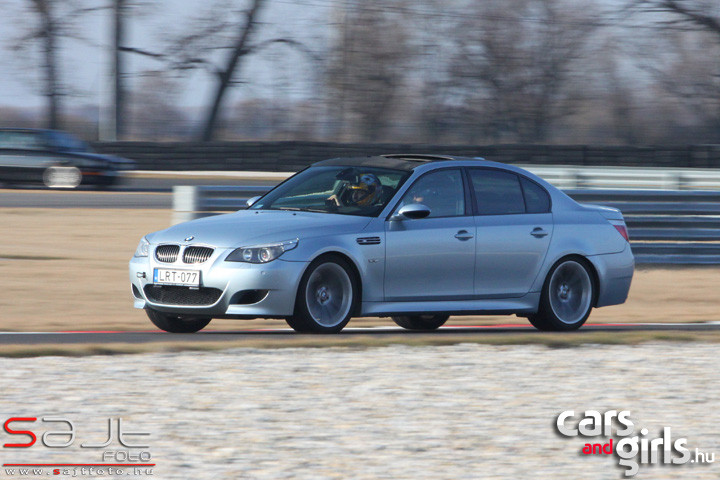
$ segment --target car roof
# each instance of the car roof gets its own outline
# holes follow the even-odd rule
[[[433,170],[442,164],[450,168],[461,167],[477,167],[493,169],[499,169],[517,174],[529,179],[542,186],[552,198],[553,209],[575,210],[582,207],[563,192],[545,180],[531,172],[514,165],[491,161],[478,157],[445,156],[439,155],[391,154],[387,155],[360,157],[347,157],[335,158],[315,163],[310,166],[351,166],[383,168],[416,172],[420,175]],[[400,192],[404,193],[401,188]]]
[[[0,127],[0,131],[26,132],[44,132],[53,131],[53,130],[24,127]]]
[[[394,169],[398,170],[411,171],[418,167],[432,163],[440,162],[461,161],[468,161],[478,165],[501,165],[494,162],[490,162],[478,157],[459,157],[440,155],[412,154],[388,154],[384,155],[363,157],[344,157],[334,158],[314,163],[313,166],[347,166],[370,167]]]
[[[24,133],[42,135],[46,135],[58,133],[66,133],[57,130],[36,128],[24,127],[0,127],[0,132],[20,133]]]

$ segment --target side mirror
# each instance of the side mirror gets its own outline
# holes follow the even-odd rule
[[[428,217],[432,211],[428,207],[422,204],[409,204],[400,208],[397,212],[392,218],[398,220],[407,219],[420,219]]]
[[[261,197],[262,196],[255,196],[250,198],[246,201],[246,205],[248,208],[255,204]]]

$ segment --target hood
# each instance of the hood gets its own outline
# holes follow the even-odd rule
[[[179,224],[164,230],[146,235],[151,244],[171,243],[183,243],[202,244],[222,248],[249,246],[300,238],[314,237],[327,234],[360,232],[370,222],[370,218],[365,217],[309,212],[303,212],[260,210],[242,210],[235,213],[207,217]],[[184,240],[189,237],[194,237],[190,242]]]
[[[623,215],[619,209],[612,207],[603,206],[591,204],[586,204],[582,203],[581,206],[588,210],[594,211],[598,213],[608,220],[615,220],[624,221]]]

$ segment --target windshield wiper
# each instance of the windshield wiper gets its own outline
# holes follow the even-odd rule
[[[310,212],[323,213],[331,213],[327,210],[310,208],[304,210]]]
[[[279,210],[298,211],[316,212],[319,213],[330,213],[326,210],[309,208],[289,207],[277,207],[273,209]]]

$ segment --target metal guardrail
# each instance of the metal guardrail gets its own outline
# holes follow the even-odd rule
[[[642,189],[665,190],[707,190],[720,189],[720,170],[716,169],[645,168],[623,167],[616,167],[612,168],[584,166],[580,167],[557,165],[549,166],[527,165],[517,165],[536,174],[555,186],[562,189],[630,189],[635,190]]]
[[[672,191],[656,190],[634,191],[612,190],[565,190],[577,202],[598,204],[618,208],[623,212],[637,264],[720,264],[720,191]]]
[[[638,264],[720,264],[720,191],[688,191],[604,189],[600,190],[582,189],[564,190],[577,201],[615,207],[621,210],[626,220],[633,250]],[[175,187],[173,224],[220,212],[233,211],[244,208],[247,199],[267,192],[272,186],[219,186]]]
[[[172,223],[175,224],[222,212],[236,211],[246,207],[246,201],[254,196],[263,195],[275,185],[257,185],[255,186],[174,186],[173,191],[173,212]]]

